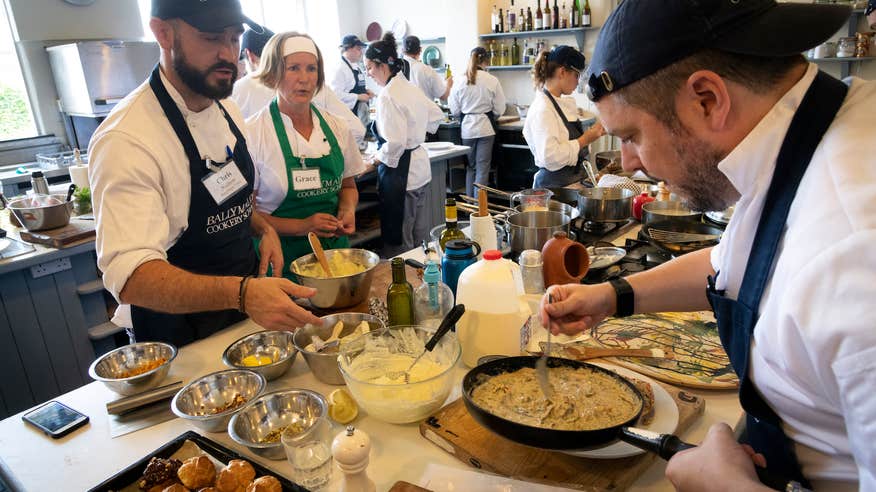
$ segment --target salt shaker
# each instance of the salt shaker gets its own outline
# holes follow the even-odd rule
[[[31,173],[31,182],[34,195],[35,194],[49,195],[49,190],[47,181],[42,171],[35,171]]]
[[[344,476],[339,492],[376,492],[375,483],[368,476],[366,470],[369,460],[371,445],[369,436],[361,430],[357,430],[352,426],[347,426],[345,430],[338,434],[332,442],[332,452],[336,465],[343,472]]]
[[[524,250],[519,257],[518,262],[521,268],[521,274],[524,286],[524,290],[526,294],[542,294],[545,292],[543,272],[543,266],[542,253],[537,250]]]

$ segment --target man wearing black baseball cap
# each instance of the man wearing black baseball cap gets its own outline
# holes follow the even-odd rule
[[[266,106],[275,95],[275,91],[265,86],[253,77],[253,73],[258,69],[264,46],[275,33],[269,29],[263,27],[260,32],[248,28],[241,37],[241,56],[244,60],[247,73],[235,82],[231,97],[238,105],[244,118],[247,119]]]
[[[364,53],[364,49],[367,45],[354,34],[348,34],[343,37],[339,47],[341,52],[341,61],[335,67],[328,81],[330,87],[335,93],[350,109],[360,120],[366,128],[370,125],[370,116],[368,110],[368,102],[374,97],[374,93],[366,88],[365,70],[361,65]]]
[[[681,490],[762,490],[757,481],[784,488],[789,480],[819,490],[876,490],[876,336],[870,312],[876,292],[876,212],[871,204],[876,198],[876,82],[852,78],[842,82],[818,70],[800,54],[826,40],[848,23],[849,6],[776,2],[772,0],[628,0],[620,4],[603,25],[589,69],[587,89],[608,132],[620,138],[623,166],[629,172],[640,170],[666,182],[696,210],[722,210],[735,203],[735,211],[718,246],[689,253],[652,270],[600,285],[551,288],[555,303],[543,306],[542,316],[556,321],[561,331],[571,333],[590,328],[606,317],[650,312],[713,309],[722,343],[740,380],[740,402],[747,415],[744,447],[736,442],[726,424],[713,427],[700,447],[677,454],[669,463],[666,476]]]
[[[261,29],[244,16],[238,0],[153,0],[150,26],[160,47],[160,60],[149,79],[120,102],[93,135],[90,145],[90,180],[96,219],[98,264],[102,271],[104,284],[121,304],[112,322],[130,329],[137,341],[160,340],[183,346],[249,317],[267,329],[288,329],[320,320],[291,301],[290,295],[312,296],[314,291],[281,278],[263,277],[271,264],[275,276],[280,277],[283,263],[282,252],[276,231],[253,211],[254,167],[241,130],[243,121],[234,102],[218,102],[230,95],[237,73],[239,39],[245,22],[255,29]],[[258,252],[253,245],[253,236],[260,238]]]

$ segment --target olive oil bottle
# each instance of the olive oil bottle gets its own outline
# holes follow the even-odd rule
[[[388,326],[399,326],[414,325],[413,293],[413,289],[411,285],[406,279],[405,266],[404,261],[400,256],[392,259],[391,263],[392,273],[392,282],[389,287],[387,293]]]
[[[439,239],[439,245],[442,251],[444,251],[446,243],[451,240],[466,239],[465,234],[458,228],[457,213],[457,208],[455,199],[451,198],[447,198],[445,202],[445,216],[446,220],[445,224],[445,228],[442,232]]]

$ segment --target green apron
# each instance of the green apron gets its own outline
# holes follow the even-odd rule
[[[284,200],[271,216],[282,218],[305,219],[319,212],[337,216],[339,203],[339,192],[342,185],[344,169],[344,156],[332,131],[318,110],[311,104],[311,110],[317,115],[322,130],[330,146],[330,154],[317,158],[296,157],[293,153],[278,106],[276,98],[269,105],[274,126],[285,161],[287,173],[288,191]],[[306,236],[280,236],[284,259],[283,276],[294,279],[289,267],[293,260],[312,252]],[[294,191],[292,171],[306,169],[320,168],[321,189]],[[349,247],[348,237],[319,238],[324,249],[344,248]]]

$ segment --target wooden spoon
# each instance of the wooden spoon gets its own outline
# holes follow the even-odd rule
[[[483,189],[478,189],[478,207],[479,205],[478,217],[486,217],[489,215],[488,210],[488,205],[487,192]]]
[[[311,247],[314,253],[328,278],[334,277],[333,276],[329,263],[319,240],[315,233],[311,232],[308,235],[308,239]]]

